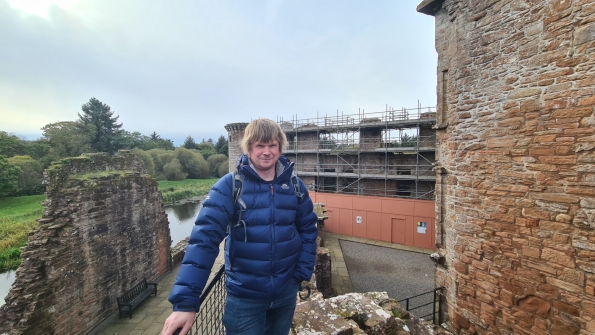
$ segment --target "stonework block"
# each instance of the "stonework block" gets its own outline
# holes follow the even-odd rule
[[[595,23],[591,23],[579,28],[576,32],[574,36],[574,44],[577,45],[583,44],[589,42],[595,41]]]

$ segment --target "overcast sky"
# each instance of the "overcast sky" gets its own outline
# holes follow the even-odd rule
[[[396,108],[436,105],[436,54],[434,46],[434,18],[415,11],[421,0],[271,0],[267,1],[251,0],[0,0],[0,129],[28,139],[41,137],[41,127],[51,122],[76,120],[83,104],[93,97],[109,105],[127,131],[138,131],[146,135],[154,131],[180,145],[189,134],[197,141],[226,135],[225,124],[265,117],[275,120],[303,119],[339,113],[356,115],[361,108],[367,113],[384,111],[386,105]]]

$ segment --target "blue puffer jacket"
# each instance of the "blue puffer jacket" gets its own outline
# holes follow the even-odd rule
[[[208,278],[215,259],[218,254],[220,242],[226,237],[228,225],[230,223],[230,235],[226,241],[225,254],[226,287],[228,293],[240,297],[261,300],[271,300],[275,298],[276,288],[281,287],[290,280],[309,280],[313,271],[316,253],[317,217],[313,210],[313,205],[303,181],[299,180],[303,198],[297,198],[290,179],[294,166],[285,156],[280,156],[277,166],[277,177],[271,182],[263,181],[250,166],[248,158],[244,155],[238,160],[238,170],[244,177],[242,199],[247,209],[241,214],[245,224],[237,224],[240,206],[240,200],[234,207],[232,194],[234,181],[231,173],[220,179],[213,187],[204,202],[195,222],[182,264],[169,297],[175,311],[198,311],[200,303],[199,298]]]

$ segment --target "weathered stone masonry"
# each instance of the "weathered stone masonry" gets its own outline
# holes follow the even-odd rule
[[[445,265],[437,268],[437,285],[446,285],[450,325],[461,334],[595,334],[595,328],[595,77],[595,1],[589,0],[424,0],[417,11],[436,16],[436,49],[438,53],[438,77],[437,158],[438,165],[436,219],[440,252],[445,256]]]
[[[225,128],[228,132],[228,143],[229,167],[229,171],[232,172],[237,170],[236,165],[240,156],[242,155],[243,151],[241,147],[241,142],[244,135],[244,131],[248,124],[249,123],[233,123],[225,125]]]
[[[171,239],[167,219],[156,180],[143,173],[142,165],[134,156],[126,152],[121,152],[113,158],[106,154],[87,155],[63,160],[51,166],[46,172],[47,189],[44,213],[22,254],[22,263],[16,273],[16,280],[0,312],[0,333],[19,334],[84,334],[117,310],[116,298],[144,277],[153,281],[171,269],[170,245]]]

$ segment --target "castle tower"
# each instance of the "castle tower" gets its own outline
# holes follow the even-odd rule
[[[445,287],[449,324],[457,334],[595,334],[595,167],[595,84],[593,69],[595,65],[595,7],[593,1],[439,0],[423,0],[417,11],[435,16],[436,48],[438,55],[438,93],[436,167],[436,242],[438,247],[436,285]]]
[[[228,146],[229,150],[228,154],[229,160],[229,171],[231,172],[236,171],[236,165],[237,161],[243,152],[241,146],[241,142],[244,135],[244,131],[248,124],[248,123],[243,122],[241,123],[232,123],[225,125],[225,128],[228,132]]]

